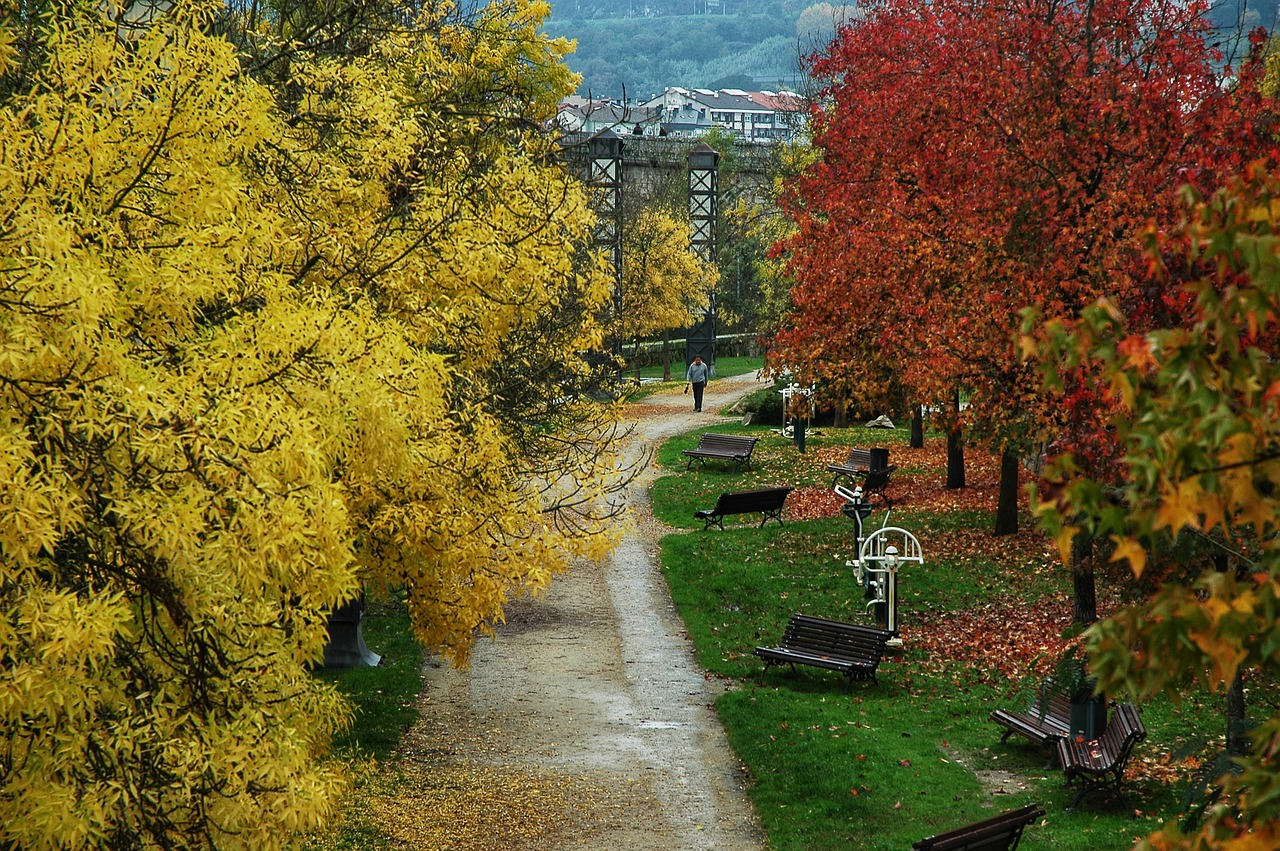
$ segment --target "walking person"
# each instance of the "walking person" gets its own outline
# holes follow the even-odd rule
[[[709,366],[703,362],[700,356],[695,356],[686,373],[686,393],[692,387],[694,399],[694,412],[702,412],[703,393],[709,377]]]

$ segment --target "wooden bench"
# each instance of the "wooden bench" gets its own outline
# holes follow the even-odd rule
[[[892,475],[897,467],[892,465],[882,469],[867,472],[860,485],[862,489],[864,501],[869,502],[875,497],[879,497],[891,508],[893,503],[886,490]]]
[[[1016,848],[1026,827],[1046,814],[1040,804],[1031,804],[1020,808],[1004,812],[989,818],[917,841],[912,847],[916,851],[996,851],[1010,851]]]
[[[1123,806],[1127,806],[1120,788],[1126,766],[1136,744],[1147,736],[1136,706],[1127,702],[1116,705],[1101,737],[1092,741],[1070,736],[1058,740],[1056,744],[1059,760],[1065,774],[1067,786],[1079,780],[1082,786],[1068,809],[1073,809],[1087,793],[1097,790],[1110,791]]]
[[[896,635],[895,631],[857,624],[838,622],[797,613],[790,618],[780,645],[773,647],[756,647],[754,653],[764,660],[766,672],[774,664],[789,664],[793,670],[797,663],[842,672],[846,677],[851,688],[853,680],[875,681],[877,668],[884,654],[886,642]]]
[[[744,466],[749,470],[751,454],[759,438],[755,437],[709,433],[702,433],[697,448],[682,450],[682,454],[689,458],[687,469],[691,469],[692,463],[696,460],[705,465],[707,458],[733,461],[736,466]]]
[[[1051,678],[1046,678],[1041,684],[1036,695],[1025,710],[1010,710],[998,709],[991,713],[990,719],[1005,728],[1000,741],[1004,745],[1012,734],[1019,734],[1039,745],[1052,747],[1060,739],[1070,736],[1070,703],[1068,697],[1058,689]]]
[[[723,521],[725,516],[758,512],[763,514],[760,524],[761,529],[769,519],[775,519],[782,525],[782,512],[787,495],[791,492],[792,488],[779,486],[747,491],[721,493],[713,509],[695,511],[694,517],[705,521],[704,532],[714,524],[723,530]]]
[[[871,466],[871,454],[869,449],[857,448],[851,448],[845,463],[826,465],[827,471],[834,473],[832,484],[833,489],[842,477],[853,479],[860,476],[869,471]]]

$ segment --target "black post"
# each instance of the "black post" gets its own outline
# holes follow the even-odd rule
[[[705,262],[716,263],[716,246],[715,241],[718,210],[718,167],[719,153],[702,141],[689,152],[689,208],[692,227],[691,247]],[[709,294],[708,308],[701,319],[689,330],[686,340],[686,364],[691,363],[695,356],[700,356],[715,375],[716,309],[716,295],[713,289]]]
[[[324,650],[324,668],[340,668],[373,667],[379,664],[381,656],[372,652],[366,645],[363,637],[362,624],[365,608],[363,592],[330,613],[328,620],[329,641]]]
[[[598,217],[595,245],[606,250],[611,260],[614,276],[613,310],[612,323],[615,330],[610,339],[610,349],[621,369],[622,332],[618,325],[623,314],[622,274],[623,270],[622,243],[623,140],[609,128],[588,139],[588,183],[594,190],[594,206]]]

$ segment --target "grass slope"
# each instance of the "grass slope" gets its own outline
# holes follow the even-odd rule
[[[1048,814],[1024,835],[1023,849],[1121,849],[1182,813],[1181,796],[1195,762],[1176,763],[1170,756],[1196,735],[1217,742],[1225,725],[1219,697],[1188,693],[1180,707],[1161,699],[1142,708],[1149,739],[1139,746],[1124,785],[1128,809],[1103,796],[1090,796],[1073,812],[1066,811],[1075,793],[1063,787],[1061,771],[1046,768],[1046,753],[1017,737],[1001,746],[1000,729],[987,717],[997,706],[1019,707],[1064,645],[1060,633],[1071,624],[1070,579],[1042,535],[1028,527],[1013,537],[991,537],[998,482],[998,460],[968,452],[967,489],[945,492],[945,449],[942,438],[930,438],[922,450],[908,449],[905,430],[850,429],[810,435],[805,453],[770,429],[722,425],[712,430],[759,435],[752,471],[735,474],[728,464],[687,470],[678,450],[696,444],[697,432],[670,440],[658,453],[658,463],[670,473],[652,487],[652,504],[657,518],[681,530],[662,541],[662,566],[703,668],[734,686],[716,704],[732,745],[751,773],[753,798],[774,849],[901,849],[926,836],[1037,800]],[[899,572],[899,612],[906,652],[881,664],[878,684],[856,684],[848,690],[839,674],[811,668],[773,668],[766,674],[752,648],[776,642],[793,612],[870,623],[863,592],[844,563],[852,557],[853,523],[841,514],[824,465],[841,460],[853,446],[886,446],[899,469],[888,491],[896,503],[890,513],[882,507],[867,521],[870,529],[885,522],[908,529],[922,542],[926,563]],[[703,531],[691,512],[711,506],[719,493],[766,484],[792,484],[784,525],[761,527],[750,516],[724,530]],[[1100,608],[1108,612],[1138,591],[1121,577],[1100,571]]]

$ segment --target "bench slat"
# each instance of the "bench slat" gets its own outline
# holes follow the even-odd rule
[[[1040,745],[1051,745],[1057,740],[1070,734],[1070,703],[1066,695],[1058,691],[1051,678],[1046,678],[1040,685],[1038,695],[1024,711],[997,709],[989,717],[998,724],[1006,728],[1000,742],[1005,744],[1010,734],[1017,733]]]
[[[769,519],[775,519],[782,525],[782,513],[787,495],[791,492],[792,487],[780,486],[747,491],[721,493],[714,509],[695,511],[694,517],[705,521],[704,531],[713,524],[723,529],[723,521],[725,516],[748,513],[762,512],[763,516],[760,525],[761,529]]]
[[[913,851],[989,851],[1010,851],[1017,846],[1026,827],[1046,813],[1039,804],[1031,804],[977,822],[920,840],[912,846]]]
[[[843,672],[851,684],[854,679],[874,681],[877,668],[884,654],[885,643],[897,632],[868,626],[827,620],[797,613],[790,618],[782,640],[777,647],[757,647],[754,653],[765,661],[766,671],[771,664],[803,664]]]

